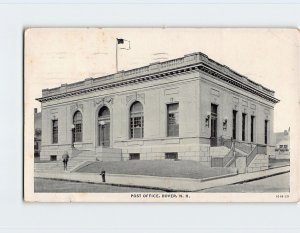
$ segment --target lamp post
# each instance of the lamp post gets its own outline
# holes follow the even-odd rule
[[[75,125],[73,123],[71,126],[71,148],[74,148],[74,138],[75,140],[74,136],[75,137],[74,133],[75,129]]]
[[[100,121],[99,123],[101,127],[101,139],[102,137],[101,143],[103,147],[104,145],[104,129],[105,121]]]

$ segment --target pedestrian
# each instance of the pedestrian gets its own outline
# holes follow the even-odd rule
[[[101,173],[100,174],[102,177],[102,182],[106,183],[104,182],[106,182],[105,175],[105,170],[102,169]]]
[[[68,152],[66,150],[62,156],[62,158],[64,166],[64,171],[67,171],[67,166],[69,158]]]

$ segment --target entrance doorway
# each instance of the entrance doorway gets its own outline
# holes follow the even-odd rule
[[[99,110],[98,117],[98,146],[107,147],[111,146],[110,145],[110,113],[109,109],[105,106],[104,106]]]
[[[217,109],[218,105],[214,104],[211,104],[211,146],[217,146],[217,121],[218,123],[217,118]]]

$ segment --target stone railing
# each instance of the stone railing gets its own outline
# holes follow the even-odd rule
[[[171,60],[161,63],[161,68],[163,69],[167,68],[171,68],[175,67],[179,65],[182,65],[184,62],[184,58],[179,58],[177,59]]]
[[[146,67],[142,67],[126,71],[124,71],[123,76],[137,76],[141,75],[146,74],[149,72],[149,66],[144,66]]]
[[[246,153],[247,154],[248,154],[253,150],[254,144],[241,141],[235,141],[235,148],[236,148]]]
[[[226,167],[230,165],[231,164],[231,160],[232,162],[235,158],[234,159],[234,154],[235,150],[234,143],[233,143],[231,148],[227,155],[223,158],[223,167]]]
[[[251,163],[257,154],[266,154],[267,152],[267,147],[264,145],[258,145],[260,144],[256,145],[252,151],[247,155],[246,160],[246,166],[248,167]]]

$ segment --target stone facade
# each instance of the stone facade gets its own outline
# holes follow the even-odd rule
[[[140,159],[165,159],[168,153],[176,153],[176,158],[200,161],[204,164],[210,166],[211,117],[211,104],[217,105],[217,123],[216,128],[218,137],[231,138],[233,133],[232,124],[232,111],[237,110],[237,119],[236,140],[242,140],[242,113],[246,114],[245,130],[245,142],[250,142],[251,116],[255,116],[253,143],[265,144],[266,136],[268,146],[274,146],[273,123],[273,114],[274,106],[278,101],[274,96],[274,92],[258,84],[222,65],[212,60],[202,53],[193,53],[177,59],[159,63],[98,78],[89,78],[77,83],[64,84],[57,88],[43,90],[42,97],[37,99],[42,105],[42,144],[41,159],[47,160],[55,154],[58,159],[65,150],[72,150],[73,139],[72,135],[74,114],[79,111],[82,116],[82,140],[73,144],[79,150],[93,151],[97,154],[101,153],[101,139],[104,129],[99,126],[98,113],[105,105],[109,110],[109,121],[110,127],[105,132],[109,138],[109,148],[116,148],[121,150],[121,159],[127,160],[138,154]],[[143,107],[143,138],[131,138],[130,109],[135,102],[141,103]],[[179,132],[178,136],[168,136],[168,105],[178,103],[178,116]],[[58,120],[58,143],[53,143],[53,120]],[[267,120],[267,137],[264,127]]]

